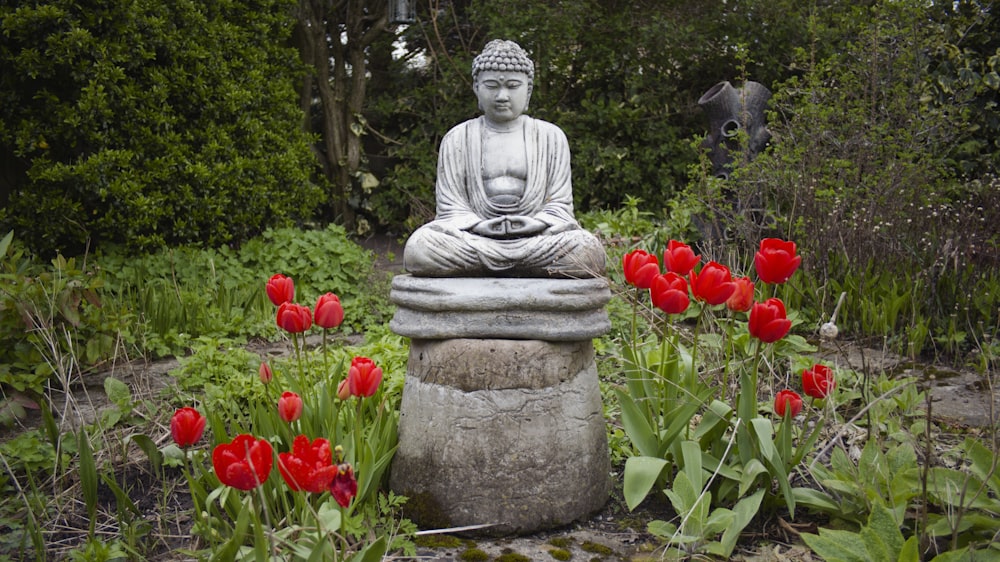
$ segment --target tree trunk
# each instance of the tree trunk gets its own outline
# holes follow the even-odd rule
[[[306,131],[315,132],[310,110],[314,99],[318,99],[320,123],[318,127],[322,140],[316,152],[324,173],[332,187],[330,202],[333,213],[347,229],[354,229],[356,216],[351,201],[355,180],[363,166],[361,137],[365,128],[362,116],[366,94],[367,78],[366,50],[387,27],[386,0],[301,0],[298,12],[297,36],[301,57],[313,70],[312,76],[302,82],[299,98],[306,112]]]

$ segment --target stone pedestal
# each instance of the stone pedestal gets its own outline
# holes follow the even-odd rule
[[[398,449],[390,472],[391,489],[409,497],[408,513],[423,529],[492,524],[481,533],[495,535],[523,533],[565,525],[599,510],[608,499],[610,463],[592,340],[610,328],[604,306],[611,297],[604,279],[572,280],[476,278],[453,279],[417,278],[405,275],[394,278],[391,298],[398,308],[391,325],[394,332],[412,338],[401,411]]]

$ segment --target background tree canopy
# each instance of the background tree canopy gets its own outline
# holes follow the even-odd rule
[[[797,236],[831,210],[821,201],[851,198],[850,208],[866,208],[885,200],[951,205],[974,192],[979,208],[995,201],[1000,125],[997,103],[1000,32],[994,2],[843,1],[747,0],[714,3],[674,0],[414,0],[418,19],[408,26],[393,26],[385,20],[385,0],[284,0],[161,3],[150,0],[0,2],[0,229],[13,228],[39,252],[76,252],[89,240],[123,242],[138,250],[168,243],[238,244],[269,226],[297,221],[342,222],[357,231],[372,228],[404,234],[431,217],[437,145],[449,127],[477,113],[468,69],[472,58],[490,38],[516,39],[537,61],[536,85],[529,112],[563,127],[573,149],[576,204],[580,211],[615,208],[628,198],[641,198],[643,208],[663,217],[679,202],[725,218],[735,197],[752,196],[768,209],[770,219],[754,225]],[[719,80],[761,82],[775,92],[770,124],[775,136],[770,153],[723,187],[706,176],[698,146],[707,126],[696,100]],[[978,237],[980,253],[996,252],[996,235],[984,220]],[[886,181],[910,196],[869,195]],[[904,256],[909,242],[891,241]]]

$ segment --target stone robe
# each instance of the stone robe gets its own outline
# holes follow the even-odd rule
[[[409,237],[404,249],[404,267],[415,276],[461,276],[594,277],[604,274],[605,250],[596,237],[581,228],[574,218],[569,147],[564,132],[552,123],[525,117],[522,131],[527,158],[527,175],[524,192],[517,203],[502,205],[489,200],[484,186],[482,152],[485,121],[480,117],[455,126],[447,133],[441,144],[438,163],[436,189],[436,218],[418,229]],[[549,226],[543,231],[532,236],[500,239],[478,235],[469,230],[485,219],[514,215],[531,216]]]

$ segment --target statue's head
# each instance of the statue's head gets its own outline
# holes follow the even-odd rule
[[[487,102],[497,88],[515,87],[510,93],[516,116],[526,109],[533,87],[534,65],[526,51],[513,41],[496,39],[487,43],[483,50],[474,60],[472,66],[473,88],[479,100],[479,108],[491,118],[491,112]]]

